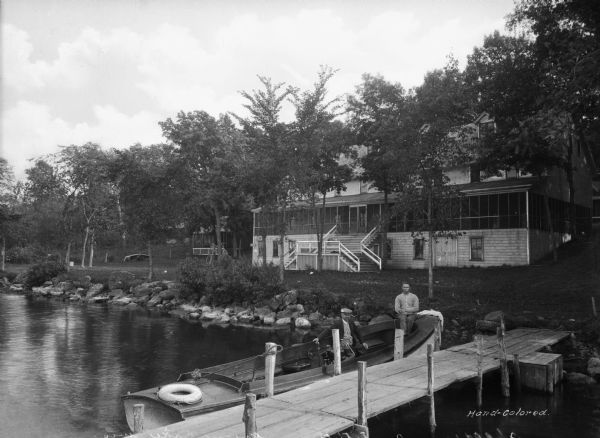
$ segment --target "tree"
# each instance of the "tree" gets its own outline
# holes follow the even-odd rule
[[[530,172],[541,180],[555,167],[560,167],[570,172],[571,160],[566,148],[564,135],[568,130],[568,122],[566,116],[545,105],[543,74],[540,61],[536,56],[534,45],[530,40],[501,35],[497,32],[485,38],[483,46],[474,50],[468,61],[466,76],[471,88],[479,96],[479,110],[490,109],[494,117],[495,129],[485,134],[481,140],[480,162],[487,171],[492,173],[513,168]],[[550,229],[550,234],[554,237],[547,190],[544,191],[544,201],[547,219]],[[553,243],[553,253],[556,260],[556,243]]]
[[[459,69],[455,59],[451,58],[443,69],[435,70],[426,74],[423,84],[416,89],[412,108],[413,120],[419,122],[414,125],[411,135],[415,142],[412,151],[414,167],[409,186],[405,191],[404,202],[413,206],[415,212],[419,211],[418,206],[423,206],[423,215],[417,215],[415,225],[418,232],[427,232],[429,253],[428,274],[428,295],[431,300],[434,296],[433,291],[434,241],[441,235],[452,235],[456,233],[456,223],[452,221],[455,204],[451,201],[459,196],[457,189],[448,185],[449,179],[445,172],[454,166],[463,164],[469,160],[469,152],[465,145],[470,133],[464,126],[473,119],[472,98],[466,86],[464,74]]]
[[[241,124],[249,142],[249,150],[246,163],[247,189],[253,196],[255,203],[261,206],[263,216],[269,212],[276,212],[278,219],[277,227],[279,234],[279,252],[281,256],[280,271],[280,281],[284,281],[284,241],[286,233],[286,211],[289,204],[293,199],[296,188],[295,173],[298,169],[296,161],[297,153],[294,149],[290,125],[281,121],[282,104],[294,93],[294,89],[282,83],[274,84],[270,78],[259,76],[260,81],[264,89],[240,92],[247,102],[244,106],[249,112],[250,116],[246,118],[236,117]]]
[[[364,74],[363,83],[356,88],[356,95],[348,98],[349,126],[355,137],[357,143],[367,147],[367,154],[359,160],[363,171],[361,178],[384,193],[384,211],[381,220],[381,248],[386,248],[390,214],[389,196],[393,193],[402,191],[412,167],[410,150],[413,146],[413,138],[411,134],[414,130],[414,123],[408,110],[409,102],[407,94],[401,85],[388,82],[383,77]],[[383,250],[382,259],[384,266],[387,258],[387,251]]]
[[[317,270],[321,272],[323,261],[323,243],[326,199],[327,192],[345,190],[345,182],[350,179],[352,172],[351,168],[346,164],[340,164],[339,159],[342,154],[349,154],[346,129],[342,123],[334,120],[339,112],[339,97],[327,101],[327,84],[335,72],[330,67],[322,67],[319,73],[313,89],[300,93],[294,89],[292,101],[295,107],[295,120],[292,126],[295,148],[298,158],[297,166],[298,172],[296,179],[299,191],[310,199],[317,228],[318,253],[317,258]],[[321,195],[321,219],[317,222],[317,214],[316,199],[317,195]]]
[[[183,194],[177,190],[175,184],[178,168],[177,156],[173,147],[168,145],[159,144],[146,147],[135,145],[128,149],[115,151],[115,160],[112,165],[111,176],[118,186],[125,224],[129,233],[139,238],[146,243],[149,258],[148,265],[148,280],[152,280],[154,275],[152,245],[157,242],[162,240],[168,232],[181,224],[182,218],[180,213],[183,209]]]
[[[89,266],[92,267],[93,263],[94,249],[101,226],[113,228],[112,224],[108,224],[110,217],[111,206],[114,205],[108,180],[109,162],[109,157],[97,144],[87,143],[81,146],[73,145],[64,148],[54,155],[57,169],[69,189],[68,202],[64,209],[66,218],[63,222],[65,227],[65,233],[68,237],[71,228],[69,218],[75,211],[81,215],[84,226],[82,248],[81,267],[85,267],[86,253],[89,241]],[[70,238],[67,244],[67,253],[66,260],[68,261],[71,245]]]
[[[0,249],[0,271],[5,271],[6,249],[6,243],[7,237],[11,232],[11,226],[20,216],[15,212],[16,202],[13,189],[14,185],[14,178],[12,169],[6,160],[0,157],[0,234],[1,238]]]
[[[238,209],[240,204],[245,204],[245,197],[241,190],[242,184],[241,166],[245,155],[245,140],[228,116],[222,116],[217,120],[202,110],[189,113],[179,113],[175,122],[170,118],[160,124],[165,137],[178,146],[179,162],[186,182],[185,186],[189,191],[189,201],[187,211],[195,212],[194,217],[202,222],[202,217],[211,217],[219,255],[222,251],[221,231],[223,227],[223,216],[228,217]]]

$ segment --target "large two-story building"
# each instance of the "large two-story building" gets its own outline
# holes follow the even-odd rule
[[[460,205],[454,217],[458,233],[435,239],[433,246],[435,266],[461,267],[473,266],[528,265],[551,253],[553,242],[564,243],[571,239],[570,229],[579,234],[589,233],[591,228],[593,162],[583,145],[575,145],[572,157],[574,174],[576,222],[573,228],[569,222],[569,188],[566,173],[557,167],[542,179],[513,170],[504,172],[499,176],[486,177],[470,164],[449,169],[446,173],[451,182],[462,195],[457,201]],[[427,268],[429,259],[427,235],[416,234],[415,222],[410,211],[403,210],[402,205],[396,205],[388,227],[386,248],[380,248],[381,219],[384,206],[384,195],[358,178],[346,184],[346,192],[328,194],[324,210],[317,202],[317,214],[304,202],[295,203],[285,214],[286,230],[285,254],[280,254],[278,232],[275,225],[281,221],[280,213],[265,213],[260,209],[254,210],[253,243],[253,262],[260,263],[266,258],[267,263],[284,263],[287,269],[314,269],[317,265],[317,225],[324,214],[325,228],[323,264],[324,269],[361,272],[381,269],[382,250],[388,251],[387,268]],[[548,194],[554,235],[551,235],[544,204],[544,193]],[[479,122],[490,122],[490,118],[480,117],[475,125],[475,132],[479,132]],[[395,202],[392,194],[388,202]]]

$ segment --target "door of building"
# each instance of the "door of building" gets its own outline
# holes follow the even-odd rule
[[[349,212],[350,217],[349,218],[350,229],[350,233],[367,233],[367,205],[355,205],[350,207]]]
[[[451,266],[457,266],[457,239],[452,237],[438,237],[434,242],[434,262],[435,266]]]

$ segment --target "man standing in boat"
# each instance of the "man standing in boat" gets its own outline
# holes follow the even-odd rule
[[[356,329],[356,326],[352,317],[352,310],[348,308],[341,308],[340,313],[341,319],[337,320],[331,328],[323,330],[313,342],[320,342],[331,334],[331,329],[339,329],[340,343],[342,353],[346,358],[355,356],[355,350],[361,347],[366,350],[369,346],[367,344],[362,342]]]
[[[417,296],[410,291],[410,285],[406,282],[402,282],[402,292],[396,297],[395,302],[394,309],[398,318],[401,320],[401,328],[407,333],[411,332],[416,316],[416,314],[419,310],[419,300]]]

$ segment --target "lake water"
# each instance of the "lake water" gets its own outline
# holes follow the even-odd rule
[[[299,340],[286,330],[272,332],[239,328],[204,327],[190,324],[175,318],[154,315],[142,310],[134,311],[101,305],[76,305],[15,295],[0,295],[0,438],[55,437],[82,438],[122,436],[128,432],[120,399],[124,393],[174,381],[180,372],[229,361],[262,351],[266,342],[271,341],[286,345]],[[548,410],[546,417],[470,417],[468,412],[474,410],[474,394],[471,386],[436,394],[438,426],[435,437],[447,437],[480,431],[494,432],[498,427],[505,432],[515,432],[520,437],[561,437],[600,438],[600,391],[597,387],[575,388],[565,387],[554,396],[523,394],[507,403],[498,394],[499,390],[485,390],[484,410]],[[411,438],[429,437],[427,406],[419,401],[410,406],[385,415],[370,423],[372,438],[395,437]]]

